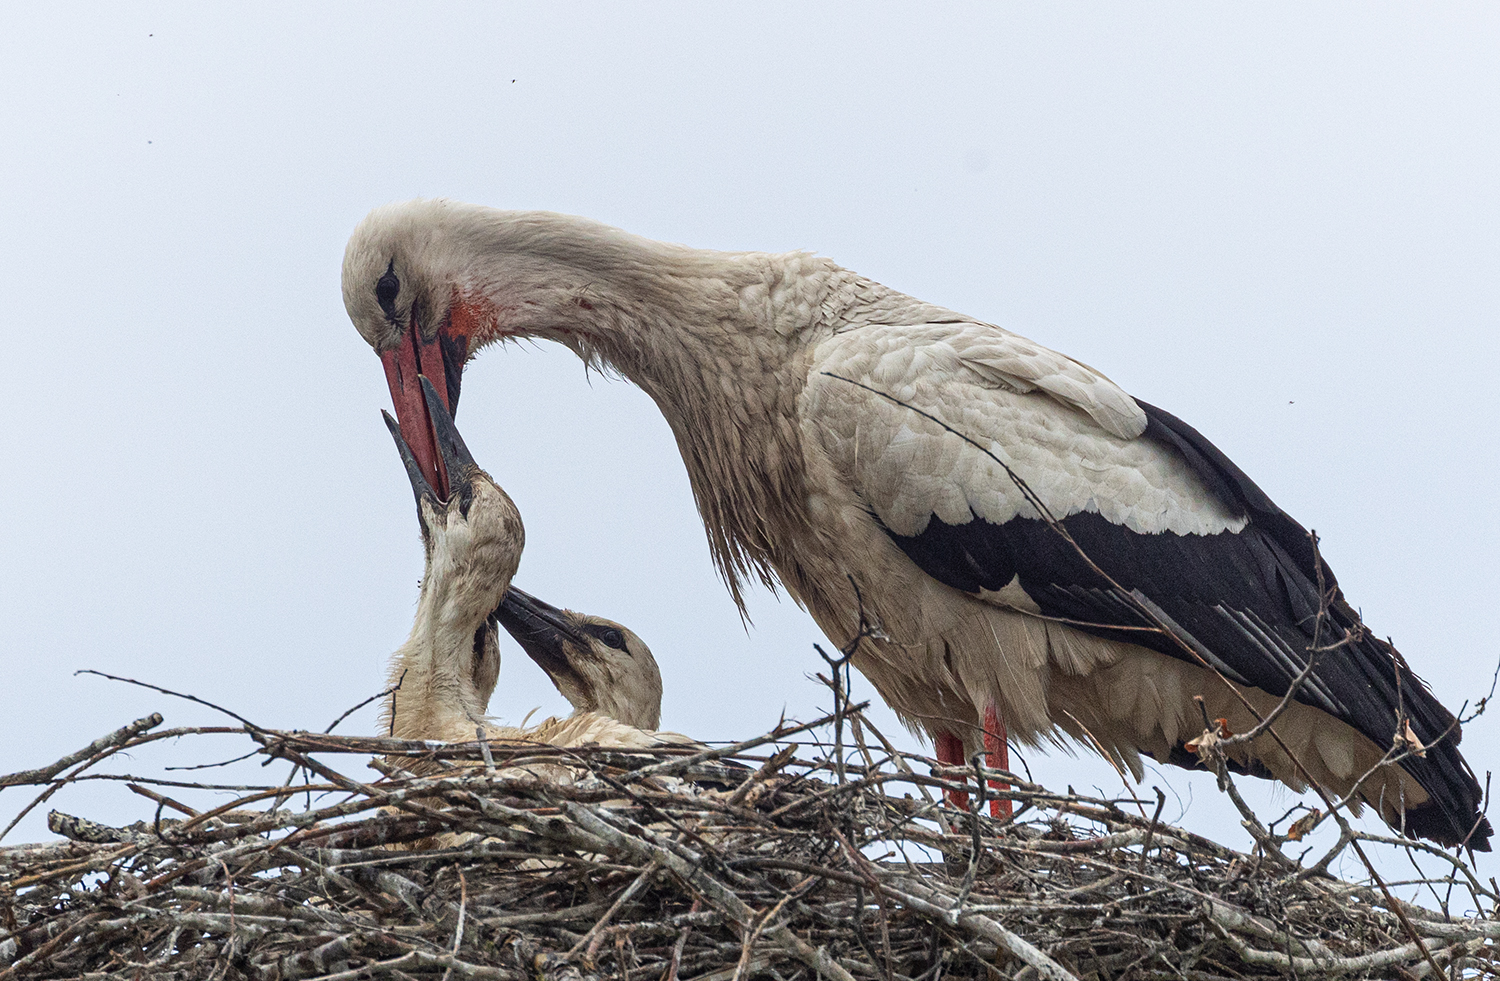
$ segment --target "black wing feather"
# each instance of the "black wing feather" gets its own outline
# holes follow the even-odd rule
[[[1087,511],[1061,521],[1086,555],[1126,591],[1160,610],[1188,642],[1232,679],[1280,697],[1305,666],[1308,647],[1343,635],[1358,623],[1358,616],[1339,593],[1332,573],[1318,555],[1307,532],[1206,438],[1170,413],[1140,402],[1149,422],[1143,438],[1180,454],[1211,493],[1249,520],[1241,532],[1211,535],[1141,534]],[[1195,660],[1170,638],[1137,628],[1156,626],[1042,519],[1016,517],[997,526],[976,516],[964,524],[948,525],[933,515],[924,531],[912,537],[887,533],[919,567],[943,583],[970,593],[1001,588],[1016,578],[1047,616],[1066,618],[1091,633],[1145,646],[1173,658]],[[1370,637],[1322,656],[1297,699],[1331,714],[1382,746],[1392,745],[1399,707],[1408,715],[1418,739],[1430,746],[1426,759],[1411,757],[1402,764],[1432,796],[1431,804],[1407,813],[1407,831],[1448,844],[1468,840],[1469,848],[1488,850],[1489,824],[1479,817],[1480,787],[1456,747],[1460,735],[1451,714],[1435,699],[1389,644]],[[1319,572],[1325,588],[1334,592],[1329,625],[1318,628]]]

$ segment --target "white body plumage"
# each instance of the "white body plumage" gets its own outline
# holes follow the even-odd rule
[[[351,319],[390,370],[401,358],[443,378],[456,401],[466,360],[495,340],[524,336],[555,340],[634,381],[655,400],[676,436],[716,559],[735,597],[747,575],[782,583],[840,647],[872,623],[854,661],[907,723],[973,751],[993,718],[1026,743],[1064,731],[1139,771],[1139,752],[1188,765],[1181,743],[1203,728],[1193,695],[1241,731],[1269,708],[1301,669],[1318,634],[1319,581],[1333,588],[1328,629],[1355,632],[1359,623],[1301,528],[1200,434],[1171,415],[1134,399],[1094,369],[998,327],[919,301],[809,254],[716,253],[653,242],[583,219],[538,212],[504,212],[439,200],[377,208],[356,230],[346,252],[343,289]],[[1361,790],[1388,822],[1443,841],[1483,843],[1478,786],[1456,750],[1453,721],[1387,645],[1365,637],[1319,666],[1277,727],[1281,745],[1266,737],[1238,750],[1238,763],[1297,787],[1311,779],[1340,794],[1383,756],[1402,712],[1433,751],[1381,769]]]

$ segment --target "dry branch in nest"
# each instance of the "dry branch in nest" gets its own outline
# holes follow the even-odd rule
[[[1305,867],[1279,851],[1288,838],[1257,821],[1255,853],[1241,853],[1160,821],[1159,801],[1108,800],[1048,790],[1002,772],[941,769],[931,760],[899,753],[846,703],[834,717],[705,753],[628,753],[505,744],[436,744],[243,728],[170,730],[174,738],[242,731],[265,757],[290,760],[309,775],[307,787],[246,787],[234,802],[202,812],[191,806],[192,785],[165,794],[133,782],[155,805],[149,818],[120,828],[52,811],[48,825],[65,840],[0,848],[0,978],[434,978],[655,981],[813,980],[941,981],[945,977],[1052,979],[1461,976],[1500,977],[1494,961],[1500,921],[1450,916],[1397,900],[1384,888],[1329,877],[1327,858]],[[34,786],[42,798],[114,753],[162,737],[156,715],[110,734],[57,764],[0,778],[0,787]],[[943,791],[966,789],[983,802],[990,777],[1007,782],[1016,813],[1008,823],[945,806]],[[1476,909],[1495,909],[1496,893],[1454,859],[1431,895],[1464,894]],[[846,727],[853,747],[849,761],[833,759]],[[573,776],[564,784],[537,776],[561,766]]]

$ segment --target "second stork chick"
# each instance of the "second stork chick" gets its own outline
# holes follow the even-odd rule
[[[593,712],[641,729],[654,730],[659,726],[663,688],[659,667],[649,648],[635,633],[620,624],[605,618],[559,609],[513,586],[495,612],[498,621],[527,653],[546,672],[556,688],[575,709],[575,715]]]

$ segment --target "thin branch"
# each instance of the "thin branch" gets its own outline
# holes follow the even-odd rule
[[[0,776],[0,788],[22,785],[32,785],[49,781],[63,770],[93,757],[108,749],[120,746],[139,734],[150,730],[162,724],[163,716],[159,713],[152,713],[93,741],[86,746],[46,766]]]
[[[187,693],[183,693],[139,680],[113,675],[93,669],[79,669],[73,675],[87,674],[144,688],[202,705],[239,721],[249,729],[256,731],[266,731],[263,727],[259,726],[235,712],[217,704]]]

